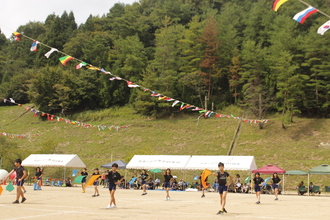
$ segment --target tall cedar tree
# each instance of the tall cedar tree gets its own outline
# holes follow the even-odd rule
[[[205,88],[207,92],[207,97],[209,101],[212,94],[213,88],[212,83],[213,85],[213,76],[217,74],[220,71],[218,70],[219,60],[218,52],[220,45],[218,38],[219,31],[218,27],[218,23],[212,15],[211,17],[210,17],[206,20],[206,24],[204,28],[204,30],[199,40],[204,44],[204,55],[202,60],[200,64],[201,69],[202,67],[202,72],[200,72],[200,75],[204,78],[204,82]]]

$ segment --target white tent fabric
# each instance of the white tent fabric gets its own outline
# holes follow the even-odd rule
[[[220,162],[224,163],[225,170],[236,170],[251,171],[257,168],[254,156],[222,156],[224,155],[216,156],[205,156],[193,155],[187,164],[185,168],[185,169],[190,170],[202,170],[206,169],[213,170],[218,170],[218,163]]]
[[[126,168],[129,169],[153,169],[157,168],[161,169],[165,169],[169,168],[173,170],[181,170],[185,169],[185,167],[191,156],[187,155],[134,155],[133,157],[127,165]]]
[[[39,167],[37,166],[44,167],[86,167],[86,166],[79,157],[75,154],[32,154],[24,160],[23,159],[22,164],[23,166],[32,167]]]

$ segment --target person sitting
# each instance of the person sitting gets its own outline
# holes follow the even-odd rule
[[[158,188],[160,185],[160,179],[158,178],[156,178],[154,182],[154,187],[158,189]]]
[[[242,193],[248,193],[249,189],[249,185],[248,187],[247,183],[244,183],[243,187],[242,185]]]
[[[297,189],[298,193],[298,195],[305,195],[303,194],[307,192],[307,190],[305,188],[304,183],[302,180],[298,185]]]
[[[242,186],[240,182],[240,181],[239,179],[235,186],[235,192],[237,193],[241,193],[242,192],[241,188]]]
[[[174,179],[171,185],[172,190],[177,190],[178,188],[178,183],[176,179],[174,177]]]
[[[66,187],[72,187],[72,182],[70,178],[71,177],[68,177],[65,182]]]
[[[153,190],[154,188],[154,183],[152,179],[151,177],[147,183],[146,188],[147,186],[147,190]]]
[[[178,183],[178,189],[182,191],[185,190],[186,186],[186,183],[182,180],[184,179],[180,179],[180,181]]]
[[[217,192],[218,191],[219,183],[218,185],[218,180],[219,179],[215,178],[214,183],[212,189],[213,187],[214,192]]]

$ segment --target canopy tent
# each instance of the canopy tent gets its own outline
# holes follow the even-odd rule
[[[298,170],[289,170],[291,171],[287,171],[283,174],[288,175],[308,175],[308,173],[304,171]]]
[[[309,174],[330,174],[330,166],[326,164],[323,164],[321,165],[309,170],[308,173]]]
[[[284,174],[286,171],[285,170],[273,165],[268,165],[263,167],[262,167],[258,169],[252,170],[252,174],[253,173],[259,172],[261,174],[273,174],[275,172],[279,174]]]
[[[181,170],[185,169],[185,167],[191,156],[187,155],[134,155],[133,157],[127,165],[126,168],[129,169],[153,169],[157,168],[161,169],[165,169],[169,168],[173,170]]]
[[[66,177],[66,168],[74,168],[81,167],[79,168],[86,167],[86,166],[78,156],[79,155],[73,154],[32,154],[24,160],[22,162],[22,166],[33,167],[63,167],[64,169],[64,180]]]
[[[225,169],[226,170],[238,170],[249,171],[253,170],[257,168],[254,156],[222,156],[224,155],[216,156],[205,156],[193,155],[187,164],[185,168],[185,169],[190,170],[202,170],[206,169],[213,170],[218,170],[218,163],[220,162],[224,163]]]
[[[86,166],[79,157],[75,154],[32,154],[24,160],[22,162],[22,166],[35,167],[82,167],[86,167]]]
[[[103,165],[100,166],[103,168],[112,168],[112,165],[115,163],[119,164],[118,165],[118,169],[126,169],[127,163],[126,163],[121,160],[117,160]]]
[[[330,173],[330,166],[327,164],[323,164],[321,165],[309,170],[308,173],[308,185],[310,182],[310,175],[313,174],[321,174],[325,175],[323,174],[329,175]]]
[[[252,171],[252,173],[260,172],[258,173],[263,174],[272,174],[276,172],[278,174],[283,174],[283,193],[284,191],[284,175],[286,171],[285,170],[273,165],[269,165],[262,167],[258,169]]]
[[[289,175],[287,176],[292,175],[308,175],[308,173],[304,171],[298,170],[289,170],[291,171],[286,171],[283,176],[283,183],[284,183],[284,179],[284,175]],[[283,185],[283,192],[285,192],[284,185],[284,184]]]

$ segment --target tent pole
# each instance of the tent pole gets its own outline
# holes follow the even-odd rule
[[[310,177],[308,172],[308,179],[307,186],[308,196],[310,196],[309,187]]]
[[[283,196],[285,193],[285,177],[283,172]]]

